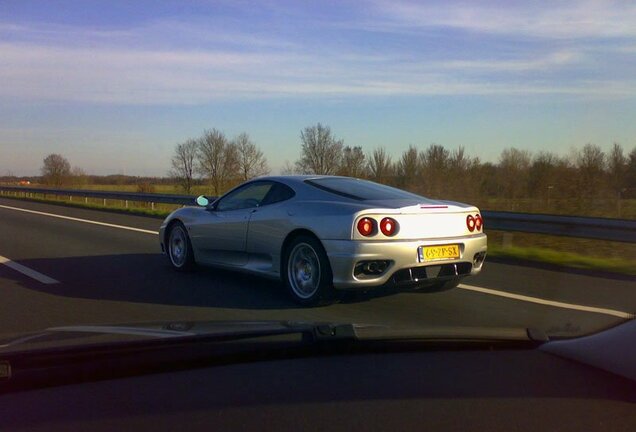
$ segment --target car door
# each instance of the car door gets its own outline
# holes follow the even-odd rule
[[[259,206],[271,188],[271,182],[256,181],[244,185],[230,192],[218,200],[207,210],[205,215],[191,230],[193,242],[196,246],[197,259],[203,263],[219,264],[231,266],[244,266],[247,262],[246,244],[248,224],[251,215]]]
[[[273,181],[268,194],[258,207],[250,216],[247,239],[248,267],[253,270],[265,273],[278,274],[280,263],[280,252],[283,240],[290,229],[290,225],[288,209],[286,202],[295,196],[295,192],[289,186]]]

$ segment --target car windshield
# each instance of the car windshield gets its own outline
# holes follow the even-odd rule
[[[574,338],[600,332],[635,318],[636,306],[636,7],[628,1],[555,1],[373,0],[315,2],[297,1],[152,1],[8,0],[0,5],[0,352],[18,350],[30,340],[47,345],[181,336],[221,321],[251,328],[246,322],[299,322],[381,327],[393,335],[450,334],[468,339],[481,334],[540,334],[550,338]]]
[[[327,191],[354,199],[359,200],[393,200],[397,199],[426,200],[425,198],[409,192],[385,185],[359,179],[338,177],[332,177],[330,178],[318,178],[304,181],[307,183]]]

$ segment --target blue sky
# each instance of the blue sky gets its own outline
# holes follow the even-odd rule
[[[616,140],[631,150],[636,140],[636,3],[612,1],[502,1],[476,2],[376,0],[372,1],[275,2],[219,1],[166,2],[150,1],[51,1],[3,0],[0,4],[0,174],[37,175],[43,157],[52,152],[61,153],[88,172],[165,175],[174,144],[215,126],[230,137],[244,131],[263,149],[275,174],[285,161],[298,158],[300,129],[308,125],[324,122],[348,145],[360,145],[368,151],[383,145],[396,157],[411,144],[423,147],[434,142],[451,149],[463,145],[471,154],[494,162],[503,148],[512,146],[533,150],[549,150],[564,154],[590,141],[607,148]]]

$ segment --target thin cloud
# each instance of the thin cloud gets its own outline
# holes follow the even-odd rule
[[[279,97],[325,97],[467,95],[560,95],[622,98],[634,96],[633,81],[605,80],[589,75],[584,79],[576,76],[577,67],[591,68],[588,54],[582,46],[520,48],[513,56],[487,50],[463,54],[450,52],[424,61],[422,54],[413,47],[406,46],[399,50],[366,50],[324,37],[317,46],[298,38],[291,42],[273,37],[261,37],[251,29],[246,32],[171,20],[147,22],[132,28],[96,29],[56,25],[29,26],[20,24],[0,23],[0,35],[11,35],[0,46],[0,82],[0,98],[34,101],[64,101],[123,104],[201,104],[239,98],[257,99]],[[450,25],[488,29],[498,17],[483,17],[493,7],[482,10],[455,5],[437,8],[398,2],[389,15],[392,24],[397,25],[401,20],[422,25]],[[519,22],[499,16],[501,26],[498,31],[513,28]],[[389,3],[375,2],[377,8],[389,7]],[[587,8],[579,15],[587,17],[591,8]]]
[[[552,61],[543,60],[527,63],[468,62],[416,65],[385,64],[383,68],[371,68],[366,71],[361,63],[343,64],[336,58],[327,63],[324,59],[294,54],[265,55],[258,53],[248,53],[117,50],[107,49],[52,48],[26,44],[6,44],[0,44],[0,55],[5,61],[0,67],[0,80],[10,84],[0,87],[0,96],[20,99],[132,104],[190,104],[205,103],[220,99],[309,96],[473,95],[566,94],[627,96],[635,93],[633,86],[599,82],[597,86],[591,88],[588,82],[557,86],[550,84],[539,85],[521,81],[495,83],[491,81],[450,73],[448,69],[509,70],[534,69]]]
[[[377,0],[372,2],[377,11],[375,16],[383,19],[369,19],[359,27],[375,31],[388,31],[399,32],[404,29],[431,28],[437,27],[458,29],[477,33],[502,34],[541,38],[568,39],[603,37],[636,37],[636,6],[635,2],[601,0],[581,1],[507,2],[503,4],[498,2],[460,3],[445,2],[435,3],[420,3],[388,0]]]

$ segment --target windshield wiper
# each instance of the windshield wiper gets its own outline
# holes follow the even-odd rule
[[[426,341],[430,343],[455,342],[522,342],[541,343],[549,340],[544,333],[535,329],[513,328],[450,327],[404,327],[342,323],[294,321],[205,321],[201,322],[177,322],[121,325],[92,325],[53,327],[40,332],[24,335],[0,342],[0,352],[31,352],[35,355],[55,352],[56,348],[80,352],[84,351],[142,347],[157,345],[193,343],[210,343],[265,338],[275,336],[290,336],[289,341],[308,343],[391,341]]]
[[[475,349],[524,349],[536,347],[548,339],[539,332],[525,329],[431,328],[400,329],[395,327],[376,325],[357,325],[349,323],[317,323],[297,321],[260,322],[238,321],[218,322],[176,322],[151,325],[59,327],[36,335],[40,337],[48,336],[41,347],[33,337],[27,337],[25,343],[34,345],[25,350],[0,353],[0,365],[7,373],[4,380],[0,376],[0,392],[85,381],[181,370],[242,362],[326,355],[336,355],[356,353],[381,353],[401,351]],[[68,345],[76,334],[85,337],[90,334],[88,343]],[[51,346],[51,339],[60,334],[65,345]],[[137,338],[113,342],[112,335]],[[98,339],[103,336],[110,337],[106,341]],[[18,347],[9,343],[8,348],[14,349]]]

